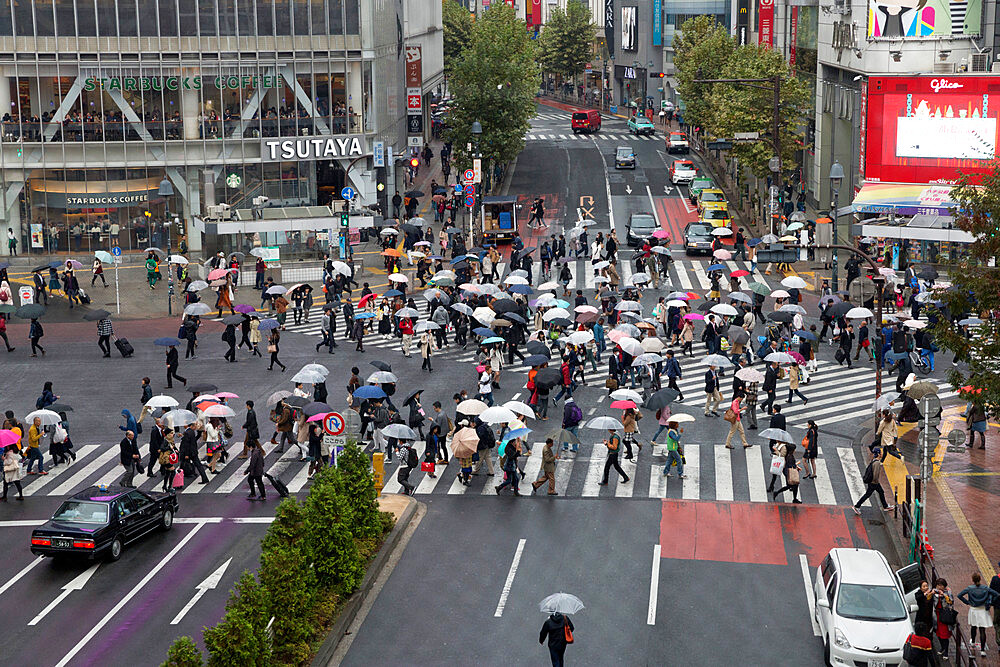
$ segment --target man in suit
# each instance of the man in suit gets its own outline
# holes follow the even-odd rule
[[[170,344],[166,353],[167,384],[167,388],[172,388],[172,382],[173,378],[180,380],[186,387],[186,378],[178,375],[177,371],[179,367],[179,356],[176,347]]]
[[[767,414],[771,414],[774,404],[776,396],[776,388],[778,376],[778,362],[772,362],[768,364],[765,374],[765,378],[762,387],[766,394],[767,398],[760,406]]]
[[[200,484],[208,484],[209,482],[207,475],[198,454],[199,444],[198,446],[199,432],[190,424],[183,433],[179,454],[181,466],[185,471],[185,474],[192,469],[200,475]]]
[[[663,369],[668,378],[668,387],[678,391],[678,400],[682,402],[684,401],[683,393],[677,385],[677,380],[682,378],[682,372],[679,363],[675,358],[673,350],[666,350],[666,360]]]
[[[705,375],[705,390],[706,398],[704,412],[705,416],[719,416],[718,406],[722,399],[722,395],[719,389],[719,378],[716,366],[712,365]]]
[[[134,432],[130,430],[127,430],[124,438],[120,442],[120,461],[125,469],[125,474],[121,481],[121,486],[128,488],[134,488],[132,481],[138,464],[141,459]]]
[[[147,477],[152,477],[154,473],[154,465],[157,463],[161,447],[164,440],[163,428],[159,419],[154,421],[153,428],[150,429],[149,452],[149,456],[147,472]]]

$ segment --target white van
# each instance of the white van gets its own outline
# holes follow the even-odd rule
[[[915,595],[920,586],[922,575],[918,564],[914,563],[894,572],[883,555],[876,550],[833,548],[817,569],[814,583],[815,617],[824,641],[826,665],[850,667],[894,667],[903,664],[902,654],[903,646],[912,629],[912,620],[917,608]]]

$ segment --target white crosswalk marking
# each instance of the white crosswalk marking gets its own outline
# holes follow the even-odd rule
[[[592,451],[587,470],[582,493],[582,497],[598,497],[600,490],[600,483],[603,473],[603,467],[607,452],[607,448],[602,444],[596,444],[592,446]]]
[[[65,464],[64,465],[50,468],[48,476],[42,476],[23,489],[23,496],[29,496],[34,495],[64,474],[73,467]],[[99,447],[96,445],[85,445],[75,452],[77,456],[77,460],[84,461],[87,456]]]
[[[751,447],[744,450],[746,455],[749,493],[751,502],[764,502],[768,501],[764,478],[764,471],[762,464],[761,447],[758,445],[752,445]]]
[[[575,461],[575,457],[579,455],[579,452],[561,452],[556,463],[556,470],[555,474],[556,480],[556,492],[560,495],[566,495]]]
[[[635,460],[626,460],[622,459],[620,463],[623,470],[630,480],[627,483],[622,481],[619,476],[614,496],[620,498],[625,497],[632,497],[636,484],[636,474],[637,466]]]
[[[705,270],[705,265],[701,263],[694,263],[693,272],[701,289],[706,290],[710,289],[711,283]]]
[[[382,494],[395,494],[401,492],[402,486],[397,479],[398,465],[390,471],[386,467],[385,476],[385,482],[382,490]]]
[[[715,464],[715,476],[716,500],[727,501],[731,501],[734,499],[733,490],[733,478],[729,450],[726,449],[725,445],[716,445],[714,448]]]
[[[663,473],[663,465],[654,464],[650,467],[649,494],[649,498],[666,498],[668,479]]]
[[[816,470],[816,478],[813,482],[817,494],[818,502],[825,505],[831,505],[836,504],[836,499],[827,468],[826,460],[821,457],[814,459]]]
[[[693,285],[687,272],[681,260],[674,260],[674,268],[678,278],[678,282],[682,291],[689,291],[693,290]]]
[[[86,464],[68,479],[45,495],[52,495],[61,496],[70,494],[78,486],[103,467],[109,461],[119,455],[119,447],[109,447],[93,460]]]
[[[853,450],[848,448],[838,448],[837,453],[846,478],[851,497],[852,504],[854,504],[865,494],[865,485],[862,478],[862,472],[859,468],[857,459]]]
[[[293,477],[286,485],[290,493],[298,493],[305,485],[309,478],[308,476],[310,464],[304,463]]]
[[[684,457],[686,461],[684,468],[684,477],[682,488],[682,495],[684,499],[698,499],[700,496],[700,445],[684,445]]]

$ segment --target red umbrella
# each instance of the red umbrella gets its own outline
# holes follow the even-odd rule
[[[731,272],[730,276],[735,278],[749,276],[750,272],[741,269]]]
[[[371,293],[361,298],[358,304],[359,307],[365,307],[368,301],[378,298],[378,295],[374,293]]]
[[[694,292],[687,292],[688,299],[701,299],[702,297],[698,294]]]
[[[209,281],[224,279],[229,271],[228,269],[219,268],[213,270],[208,274],[207,279]]]
[[[663,229],[658,229],[653,231],[651,235],[655,238],[662,239],[669,239],[670,235],[668,231]]]
[[[794,351],[790,351],[788,354],[800,365],[806,365],[806,361],[804,357],[798,352]]]
[[[629,400],[616,400],[611,403],[610,407],[613,409],[628,409],[636,407],[636,402]]]

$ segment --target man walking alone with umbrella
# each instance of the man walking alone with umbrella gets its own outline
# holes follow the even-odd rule
[[[574,596],[563,593],[558,593],[547,598],[540,603],[540,611],[551,613],[542,626],[539,636],[539,644],[545,643],[547,639],[551,662],[553,667],[562,667],[564,655],[567,645],[574,642],[573,633],[575,627],[570,619],[566,614],[573,613],[584,608],[582,602]]]

